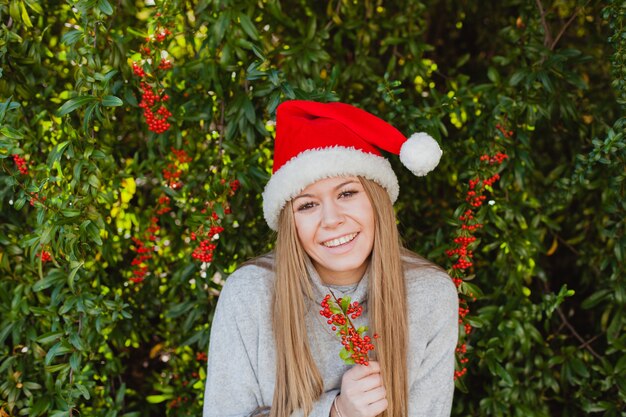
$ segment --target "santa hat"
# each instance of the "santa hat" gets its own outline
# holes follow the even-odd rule
[[[440,147],[432,137],[425,133],[415,133],[408,139],[394,127],[381,119],[363,110],[344,103],[327,103],[293,100],[281,103],[277,109],[273,174],[263,191],[263,206],[264,216],[270,228],[277,230],[279,214],[283,207],[309,185],[321,179],[339,176],[362,176],[376,182],[386,189],[392,202],[396,201],[399,191],[397,178],[387,159],[380,154],[380,149],[400,156],[401,162],[417,176],[424,176],[436,167],[442,154]]]

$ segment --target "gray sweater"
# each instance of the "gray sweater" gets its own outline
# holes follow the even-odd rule
[[[275,382],[275,350],[270,316],[274,275],[269,268],[247,264],[234,272],[227,280],[220,295],[212,324],[208,360],[208,369],[203,412],[203,417],[246,417],[259,406],[271,406]],[[405,274],[407,286],[409,327],[409,350],[407,363],[409,374],[409,416],[439,417],[450,415],[453,393],[454,353],[458,335],[458,300],[456,288],[446,273],[432,269],[408,269]],[[321,299],[332,289],[337,297],[348,296],[364,305],[363,314],[354,324],[358,326],[367,324],[367,292],[369,276],[368,271],[358,284],[350,286],[324,286],[310,261],[307,265],[316,301],[309,303],[305,319],[309,333],[309,341],[313,356],[324,382],[324,392],[315,404],[310,417],[328,417],[334,399],[339,393],[343,373],[350,368],[338,356],[342,347],[337,337],[319,313]],[[291,417],[303,416],[302,411],[297,411]],[[264,261],[272,263],[272,258],[268,257]]]

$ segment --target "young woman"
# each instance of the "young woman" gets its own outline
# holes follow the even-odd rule
[[[267,415],[274,417],[302,416],[317,417],[366,417],[449,416],[453,393],[454,352],[458,333],[458,305],[455,285],[441,268],[402,248],[392,205],[399,193],[396,175],[377,148],[399,155],[402,162],[417,175],[424,175],[436,166],[442,153],[434,139],[418,133],[407,140],[397,129],[369,113],[344,103],[321,103],[293,100],[281,104],[278,109],[273,174],[263,194],[264,216],[270,227],[277,231],[275,251],[245,264],[229,277],[220,295],[211,330],[204,410],[204,417]],[[343,347],[320,312],[322,298],[331,292],[339,298],[349,296],[363,307],[363,314],[354,321],[355,326],[369,326],[368,334],[379,334],[369,365],[345,365],[338,353]]]

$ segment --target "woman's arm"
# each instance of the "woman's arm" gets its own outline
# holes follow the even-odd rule
[[[261,403],[261,392],[255,371],[244,342],[247,331],[241,329],[239,316],[242,309],[242,302],[234,281],[227,280],[221,293],[212,323],[208,357],[208,367],[203,410],[203,417],[248,417]]]
[[[416,337],[427,338],[422,357],[413,376],[409,386],[409,412],[410,416],[439,417],[449,417],[451,408],[454,390],[454,373],[455,353],[458,337],[458,295],[455,287],[450,278],[441,272],[426,279],[422,280],[409,303],[415,305],[421,304],[422,308],[410,311],[410,315],[419,315],[420,317],[410,317],[410,320],[420,324],[410,330],[422,333]]]

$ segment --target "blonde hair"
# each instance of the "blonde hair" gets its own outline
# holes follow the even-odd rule
[[[407,301],[404,274],[404,268],[438,268],[433,264],[403,248],[397,228],[395,213],[387,191],[376,182],[359,177],[374,210],[375,220],[374,244],[370,261],[370,277],[368,293],[370,332],[380,334],[375,352],[379,362],[389,405],[381,417],[405,417],[408,412],[408,372],[406,363],[408,347]],[[276,348],[276,383],[270,417],[286,417],[298,409],[302,409],[306,417],[324,390],[323,380],[311,354],[304,317],[306,313],[305,300],[312,297],[312,290],[306,268],[305,259],[306,254],[299,241],[294,221],[291,202],[280,212],[275,252],[275,283],[272,308],[272,319]],[[410,257],[404,266],[402,255]]]

